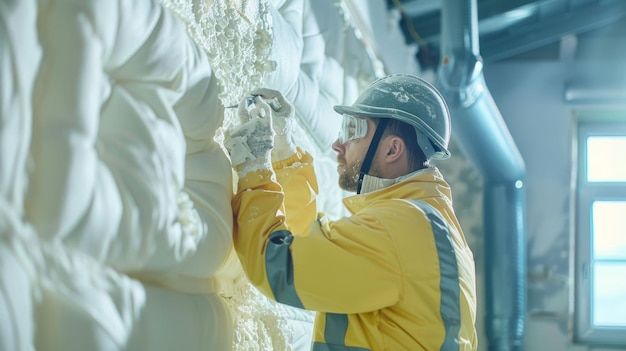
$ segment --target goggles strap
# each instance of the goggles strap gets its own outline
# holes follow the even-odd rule
[[[360,194],[363,182],[364,176],[369,172],[371,165],[373,159],[376,153],[382,135],[386,128],[387,120],[386,118],[381,118],[379,122],[370,144],[361,168],[359,175],[357,190],[357,194]]]

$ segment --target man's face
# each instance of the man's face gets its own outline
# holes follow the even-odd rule
[[[359,173],[364,159],[368,149],[375,130],[375,124],[370,118],[364,118],[367,124],[367,133],[362,137],[350,140],[344,142],[340,142],[341,137],[336,140],[332,146],[337,153],[337,170],[339,177],[339,186],[344,190],[353,192],[357,192]],[[350,123],[344,123],[344,126],[350,126]]]

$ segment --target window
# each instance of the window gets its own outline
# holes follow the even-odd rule
[[[606,112],[583,112],[577,116],[576,148],[577,153],[576,198],[576,243],[575,272],[576,276],[575,309],[576,320],[575,337],[578,341],[595,344],[614,345],[626,345],[626,113]]]

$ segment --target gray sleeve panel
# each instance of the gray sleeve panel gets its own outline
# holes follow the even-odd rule
[[[345,345],[345,337],[347,333],[348,327],[348,319],[346,314],[342,314],[326,313],[326,321],[325,325],[324,336],[326,343],[336,345]]]
[[[266,249],[265,262],[267,279],[277,302],[300,308],[304,307],[295,289],[293,271],[293,262],[290,247],[293,240],[293,236],[289,231],[281,230],[272,233],[269,238]]]
[[[315,342],[312,347],[312,351],[369,351],[371,350],[359,347],[345,346],[345,340],[348,328],[348,318],[346,314],[341,314],[327,313],[326,316],[324,335],[325,341],[326,343]]]

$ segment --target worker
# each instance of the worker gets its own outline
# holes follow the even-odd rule
[[[443,98],[433,86],[418,76],[395,74],[375,80],[351,106],[334,106],[343,122],[338,138],[331,147],[337,154],[339,185],[345,190],[357,193],[343,200],[351,215],[333,220],[316,211],[315,199],[318,191],[311,155],[295,145],[291,137],[294,121],[294,108],[278,91],[263,89],[254,91],[240,103],[238,111],[241,125],[229,131],[225,143],[238,176],[238,189],[233,201],[235,249],[249,280],[263,293],[276,301],[316,312],[312,351],[337,350],[477,350],[476,324],[475,262],[454,211],[450,186],[430,160],[447,158],[451,155],[447,149],[451,131],[449,111]]]

